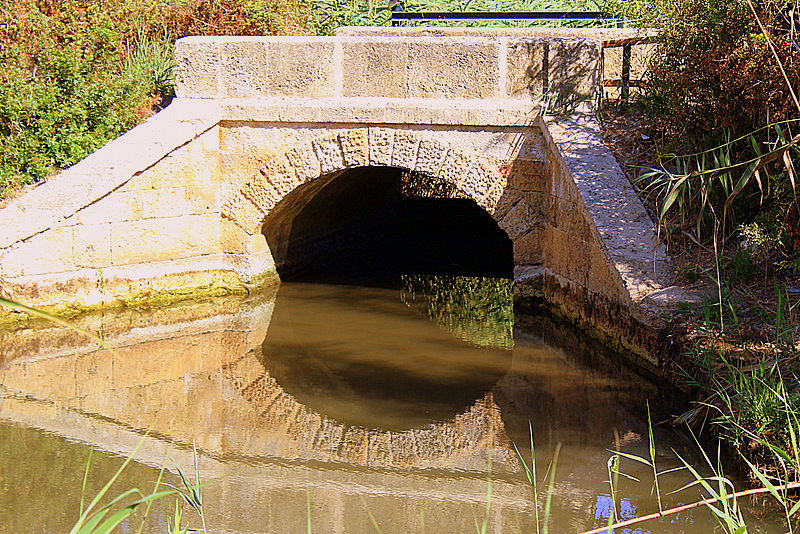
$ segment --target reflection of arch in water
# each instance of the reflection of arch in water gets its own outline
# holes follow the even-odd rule
[[[271,445],[282,450],[264,451],[270,455],[375,467],[412,468],[455,468],[482,471],[487,468],[490,456],[494,468],[499,466],[499,471],[516,471],[518,466],[503,429],[502,418],[491,393],[487,393],[464,412],[447,421],[434,423],[421,428],[396,432],[368,429],[335,421],[310,410],[291,396],[266,372],[249,379],[240,374],[240,368],[252,365],[252,360],[245,359],[225,366],[225,375],[259,414],[268,427],[285,435],[288,439]]]
[[[269,328],[259,355],[268,373],[302,405],[338,422],[368,428],[403,430],[422,427],[434,421],[450,420],[483,396],[510,368],[512,351],[482,346],[461,340],[401,301],[400,297],[409,294],[382,289],[284,284],[279,290]]]
[[[417,503],[428,503],[424,521],[434,524],[433,515],[464,514],[463,506],[486,501],[485,471],[491,454],[493,478],[491,505],[499,517],[530,517],[530,491],[517,475],[505,479],[501,472],[518,470],[517,460],[509,450],[508,428],[517,424],[520,432],[512,436],[520,446],[527,442],[527,418],[549,425],[563,422],[570,415],[548,411],[561,394],[603,392],[611,381],[587,376],[584,389],[554,388],[544,380],[515,389],[515,368],[489,393],[452,418],[412,430],[380,432],[337,422],[298,403],[264,370],[261,348],[274,306],[272,298],[251,301],[229,298],[223,315],[216,315],[201,302],[193,311],[184,306],[165,311],[165,319],[183,318],[158,327],[138,312],[125,311],[116,330],[106,323],[107,339],[117,350],[114,356],[83,340],[67,352],[66,335],[50,332],[39,341],[54,340],[51,348],[26,357],[15,351],[13,337],[5,339],[9,357],[0,366],[0,383],[26,396],[0,401],[0,416],[125,455],[133,450],[146,428],[152,430],[143,452],[148,463],[159,466],[167,452],[182,468],[191,466],[191,444],[195,440],[201,455],[201,470],[206,479],[236,473],[222,482],[220,505],[213,513],[231,513],[226,519],[212,522],[227,531],[254,531],[239,518],[261,514],[268,531],[297,531],[282,522],[287,508],[299,507],[304,520],[308,485],[312,502],[331,514],[325,518],[348,524],[338,532],[359,532],[358,519],[366,516],[360,504],[365,486],[372,495],[402,495],[396,499],[377,499],[369,504],[376,515],[389,509],[416,510]],[[613,441],[596,432],[579,442],[573,431],[578,425],[567,420],[573,427],[537,434],[537,456],[546,463],[539,466],[544,473],[550,458],[548,438],[568,442],[559,459],[559,479],[554,490],[554,508],[566,507],[590,517],[595,496],[606,492],[605,461]],[[604,428],[607,422],[597,416],[604,401],[598,397],[566,399],[587,412],[585,416]],[[584,442],[593,447],[592,456],[567,457],[572,445]],[[19,342],[29,347],[46,345],[21,334]],[[141,335],[156,332],[158,337],[139,343]],[[615,378],[617,387],[627,387],[625,375]],[[413,468],[442,469],[434,475]],[[465,526],[455,531],[471,529],[471,517]],[[566,365],[577,374],[579,365]],[[401,499],[411,495],[413,505]]]

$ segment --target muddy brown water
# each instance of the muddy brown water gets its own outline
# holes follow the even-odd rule
[[[203,488],[208,532],[287,533],[318,532],[394,532],[475,533],[485,520],[491,533],[537,532],[533,497],[514,446],[529,460],[530,428],[536,444],[536,465],[540,483],[557,450],[549,532],[574,533],[604,525],[612,508],[606,464],[616,443],[628,454],[648,456],[647,400],[661,418],[663,391],[620,359],[591,344],[582,334],[541,316],[513,316],[510,287],[503,281],[481,279],[451,284],[410,282],[395,290],[331,285],[284,284],[261,295],[186,302],[168,308],[107,312],[77,319],[82,326],[101,332],[114,351],[105,350],[71,330],[40,323],[0,334],[0,532],[68,532],[79,514],[83,473],[93,450],[85,496],[88,502],[137,446],[135,458],[112,489],[114,495],[133,487],[149,492],[165,466],[164,481],[177,485],[176,466],[191,473],[195,445],[202,480],[213,481]],[[657,511],[649,467],[623,460],[622,470],[640,481],[620,480],[618,507],[624,519]],[[616,531],[629,534],[714,532],[716,523],[709,511],[698,509]],[[661,471],[679,465],[675,452],[697,463],[691,444],[667,427],[656,427],[657,464]],[[697,489],[668,494],[692,480],[684,471],[659,477],[664,508],[697,500]],[[143,532],[164,532],[175,507],[171,497],[155,503]],[[765,532],[784,532],[762,513],[750,523]],[[120,532],[137,532],[141,518],[139,513],[122,524]],[[199,528],[198,516],[187,514],[188,525]]]

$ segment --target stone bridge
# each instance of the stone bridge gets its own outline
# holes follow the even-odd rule
[[[518,289],[569,306],[583,306],[578,315],[616,315],[665,285],[666,255],[653,236],[653,225],[602,140],[592,113],[603,41],[620,38],[619,30],[504,30],[349,28],[332,37],[187,37],[176,42],[177,72],[176,97],[168,108],[95,153],[0,209],[0,296],[57,311],[188,295],[244,291],[282,272],[299,225],[299,214],[333,184],[340,184],[337,199],[350,201],[364,237],[393,205],[393,181],[401,171],[412,171],[450,185],[488,214],[509,237]],[[313,219],[305,224],[306,233],[326,233]],[[563,118],[544,120],[543,105]],[[387,186],[364,168],[385,172]]]

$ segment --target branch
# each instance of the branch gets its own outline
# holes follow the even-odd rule
[[[598,534],[606,532],[612,532],[614,528],[619,528],[646,521],[651,519],[655,519],[690,509],[705,505],[712,504],[720,500],[717,498],[709,498],[704,500],[658,512],[649,515],[631,519],[613,524],[613,525],[597,528],[593,530],[582,532],[579,534]],[[761,493],[765,493],[771,491],[767,488],[756,488],[742,491],[730,494],[726,497],[732,498]],[[775,491],[780,491],[790,489],[800,488],[800,481],[774,487]]]

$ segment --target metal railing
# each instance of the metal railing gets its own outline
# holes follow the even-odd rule
[[[613,22],[618,29],[624,27],[624,20],[598,11],[506,11],[502,12],[490,11],[469,11],[451,12],[431,11],[413,12],[405,11],[402,0],[389,0],[388,7],[391,13],[392,26],[397,26],[402,22],[470,21],[479,20],[544,21],[604,21]],[[606,79],[601,69],[601,87],[620,87],[620,98],[626,105],[630,99],[630,87],[641,87],[643,80],[631,80],[631,66],[632,46],[640,44],[646,44],[652,41],[653,36],[622,39],[609,39],[603,41],[602,49],[623,47],[620,79]],[[605,61],[601,57],[601,64]]]
[[[604,14],[600,12],[556,11],[523,11],[487,12],[472,11],[452,12],[439,12],[435,11],[425,12],[406,12],[399,4],[391,10],[391,17],[393,26],[402,21],[432,22],[436,21],[473,20],[543,20],[566,21],[595,20],[603,20],[614,21],[621,24],[619,19]]]

